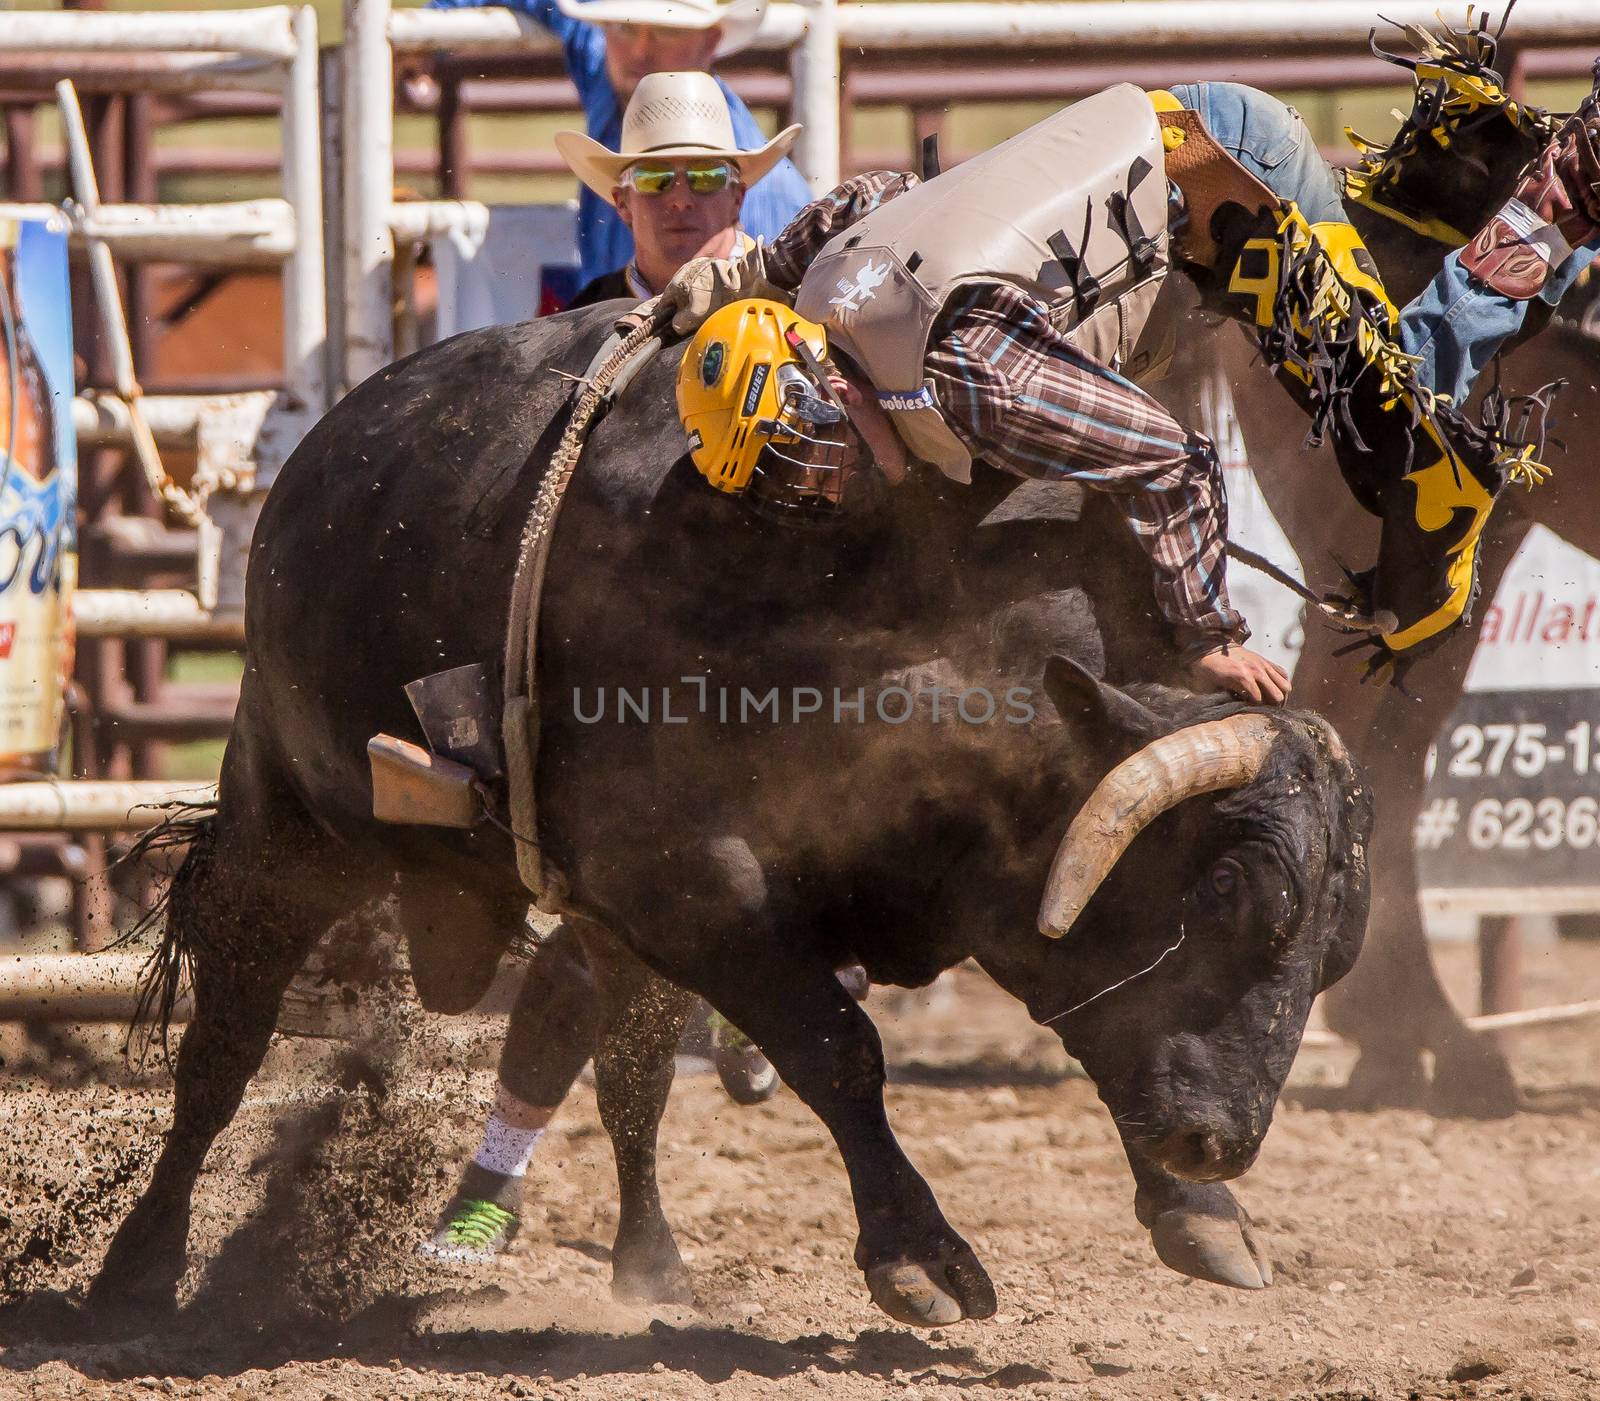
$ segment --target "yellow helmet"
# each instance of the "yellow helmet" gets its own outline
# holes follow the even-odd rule
[[[733,302],[706,318],[679,364],[676,403],[697,470],[718,490],[736,495],[751,490],[752,498],[786,516],[829,512],[838,506],[846,466],[853,457],[849,424],[830,388],[818,382],[817,368],[828,352],[825,330],[781,303],[761,298]]]

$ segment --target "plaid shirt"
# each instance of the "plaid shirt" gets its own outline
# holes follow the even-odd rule
[[[975,458],[1029,478],[1070,479],[1113,496],[1152,563],[1157,601],[1187,661],[1249,635],[1243,619],[1229,604],[1225,577],[1226,507],[1219,466],[1208,440],[1184,428],[1149,394],[1076,348],[1051,326],[1045,305],[1014,285],[990,283],[964,286],[950,299],[933,330],[924,367],[946,422]],[[801,211],[765,250],[768,280],[788,290],[797,287],[812,259],[833,234],[919,182],[912,176],[875,171],[852,178]]]

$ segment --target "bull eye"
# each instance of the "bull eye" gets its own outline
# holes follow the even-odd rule
[[[1209,874],[1209,881],[1213,893],[1222,898],[1231,898],[1237,891],[1240,879],[1240,871],[1236,864],[1230,860],[1224,860],[1213,864]]]

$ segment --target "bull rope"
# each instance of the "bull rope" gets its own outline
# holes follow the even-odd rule
[[[589,373],[531,507],[522,536],[512,588],[504,654],[502,730],[506,762],[509,812],[519,875],[540,911],[558,915],[565,903],[566,883],[563,874],[546,863],[538,838],[536,777],[540,724],[537,678],[537,634],[543,585],[559,511],[597,416],[631,376],[624,373],[643,363],[643,352],[657,343],[672,308],[667,308],[646,319],[639,319],[611,350],[603,344]]]

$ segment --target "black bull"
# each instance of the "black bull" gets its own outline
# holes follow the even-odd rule
[[[751,1035],[838,1142],[860,1220],[856,1258],[880,1307],[907,1323],[938,1323],[994,1311],[993,1286],[893,1137],[882,1106],[883,1054],[872,1024],[831,973],[858,959],[875,981],[917,985],[970,956],[1054,1029],[1094,1079],[1120,1130],[1136,1184],[1136,1210],[1164,1260],[1189,1274],[1257,1288],[1269,1273],[1226,1186],[1256,1156],[1314,996],[1351,967],[1365,927],[1370,806],[1360,775],[1323,721],[1150,686],[1123,691],[1091,678],[1110,648],[1150,638],[1148,567],[1110,515],[1082,524],[982,518],[1016,483],[984,470],[969,490],[922,483],[866,503],[849,529],[808,536],[766,525],[703,485],[687,462],[671,405],[675,353],[662,353],[593,434],[555,535],[541,631],[541,835],[570,882],[575,925],[601,985],[596,1089],[620,1170],[617,1285],[654,1298],[682,1291],[682,1267],[656,1193],[653,1151],[685,995],[690,988]],[[118,1232],[94,1289],[97,1301],[164,1304],[183,1268],[190,1192],[208,1146],[232,1116],[266,1048],[285,985],[329,925],[392,892],[424,1004],[461,1011],[478,997],[527,908],[509,837],[489,823],[468,831],[375,824],[364,745],[377,730],[418,737],[401,686],[424,673],[499,658],[519,535],[571,386],[614,313],[605,309],[463,336],[390,367],[344,400],[300,445],[265,504],[250,562],[247,671],[215,816],[173,883],[167,939],[192,957],[196,1012],[178,1053],[175,1122],[147,1192]],[[1135,776],[1141,788],[1169,781],[1173,746],[1150,743],[1208,721],[1232,730],[1266,731],[1254,780],[1171,806],[1119,859],[1065,940],[1037,932],[1039,898],[1068,821],[1106,773],[1136,754],[1165,756]],[[911,719],[884,677],[986,689],[998,708],[932,718],[926,695]],[[651,722],[616,722],[619,687],[652,706]],[[741,715],[742,699],[777,687],[782,714]],[[794,687],[822,692],[821,712],[795,719]]]

